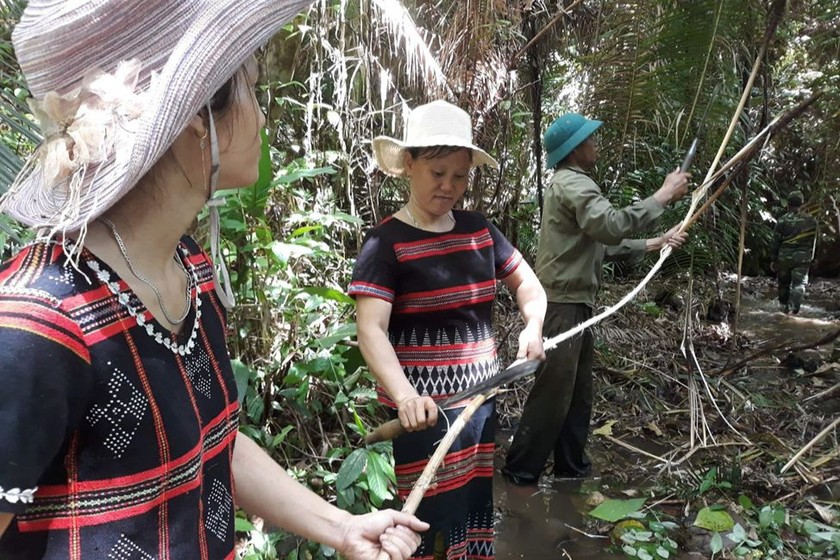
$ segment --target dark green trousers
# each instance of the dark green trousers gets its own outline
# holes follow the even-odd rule
[[[537,371],[534,385],[526,402],[520,422],[507,456],[504,473],[520,482],[536,482],[553,452],[554,458],[554,473],[559,476],[585,476],[592,468],[584,450],[588,439],[593,395],[592,366],[593,362],[593,335],[587,330],[549,351],[544,362]],[[548,303],[544,326],[544,335],[549,338],[566,331],[592,317],[592,309],[585,304],[565,303]]]
[[[804,299],[805,289],[808,282],[809,263],[791,263],[780,261],[778,265],[778,297],[781,304],[787,306],[798,312]]]

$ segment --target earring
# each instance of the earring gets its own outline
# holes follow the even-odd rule
[[[200,139],[200,146],[202,153],[202,158],[206,146],[205,142],[208,136],[208,132],[209,131],[205,130],[204,134]]]

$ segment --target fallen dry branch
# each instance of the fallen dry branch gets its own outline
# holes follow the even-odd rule
[[[794,456],[786,465],[782,467],[780,474],[783,474],[793,465],[813,446],[840,424],[840,417],[838,417],[818,434],[799,451]]]
[[[764,348],[743,359],[732,366],[719,372],[717,376],[723,378],[733,373],[742,367],[758,358],[769,354],[784,348],[786,343],[782,342],[775,345]],[[835,331],[812,343],[788,347],[785,352],[794,352],[818,347],[833,341],[840,336],[840,329]]]
[[[535,44],[553,27],[566,16],[568,15],[570,11],[583,1],[582,0],[578,0],[566,7],[560,6],[560,13],[547,24],[521,49],[512,57],[508,67],[509,69],[513,69],[518,59],[530,48]]]
[[[635,453],[640,454],[657,461],[664,463],[668,463],[668,460],[643,450],[625,442],[613,436],[607,435],[601,435],[606,439]]]
[[[840,382],[827,389],[804,399],[803,402],[807,402],[811,400],[819,399],[830,394],[840,388]]]

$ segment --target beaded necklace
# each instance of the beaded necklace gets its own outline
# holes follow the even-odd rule
[[[144,329],[148,336],[174,353],[182,356],[191,354],[198,332],[202,313],[201,308],[201,299],[198,292],[198,281],[196,274],[195,267],[189,262],[191,282],[190,283],[195,291],[195,316],[189,337],[182,345],[173,341],[170,333],[164,333],[151,322],[146,319],[144,312],[131,303],[131,298],[128,291],[121,291],[119,282],[112,280],[110,272],[100,266],[99,262],[94,259],[90,259],[85,262],[94,272],[99,280],[105,284],[118,301],[136,321],[137,325]],[[180,246],[184,259],[188,256]]]

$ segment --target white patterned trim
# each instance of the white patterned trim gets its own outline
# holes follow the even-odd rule
[[[48,292],[38,289],[26,288],[8,285],[0,286],[0,294],[30,296],[44,299],[48,301],[56,307],[60,305],[60,300]]]
[[[22,490],[18,488],[12,488],[5,490],[0,486],[0,498],[4,499],[10,503],[15,504],[19,502],[25,504],[32,503],[34,499],[34,493],[37,491],[38,487]]]
[[[193,285],[196,310],[191,333],[185,344],[181,345],[174,343],[168,335],[156,329],[153,323],[147,322],[142,312],[138,311],[130,302],[130,297],[128,293],[120,291],[119,283],[111,280],[111,276],[109,272],[101,267],[98,261],[88,259],[87,264],[94,272],[99,280],[106,285],[119,302],[136,321],[137,325],[144,328],[147,334],[157,342],[173,352],[182,356],[191,354],[197,337],[201,316],[201,300],[195,268],[192,264],[188,262]]]

